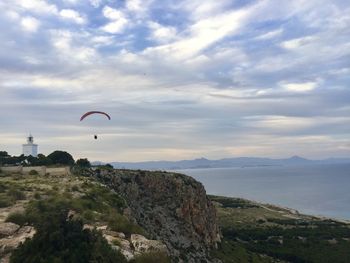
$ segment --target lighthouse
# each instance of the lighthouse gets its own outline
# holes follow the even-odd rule
[[[27,144],[23,144],[23,155],[26,156],[30,156],[37,157],[37,153],[38,145],[36,144],[34,144],[34,139],[32,135],[30,134],[28,138],[27,136]]]

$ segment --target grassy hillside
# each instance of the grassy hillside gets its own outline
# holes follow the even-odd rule
[[[266,205],[253,202],[244,199],[210,196],[211,200],[215,203],[219,218],[219,224],[221,228],[223,236],[223,241],[219,248],[214,254],[225,262],[278,262],[282,261],[291,262],[313,262],[317,263],[328,262],[350,262],[350,224],[329,219],[323,219],[311,216],[302,215],[295,211],[271,205]]]
[[[158,258],[158,262],[168,262],[166,256],[160,253],[142,254],[134,252],[131,243],[131,235],[139,234],[147,236],[146,231],[127,217],[123,211],[128,207],[123,198],[113,191],[91,178],[80,176],[65,177],[61,176],[40,176],[33,172],[29,175],[11,174],[0,174],[0,258],[9,258],[12,252],[11,262],[126,262],[126,258],[120,252],[120,248],[139,256],[134,257],[133,262],[146,262],[147,257]],[[19,234],[30,229],[34,229],[35,236],[14,250],[20,240],[24,241],[24,236]],[[9,230],[5,228],[15,227],[19,228],[9,235],[5,235]]]

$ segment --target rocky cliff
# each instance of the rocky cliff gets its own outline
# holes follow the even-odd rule
[[[124,170],[115,170],[111,171],[96,171],[95,176],[100,181],[112,188],[126,199],[129,207],[125,212],[130,218],[132,218],[148,232],[151,238],[162,240],[166,245],[171,255],[175,262],[215,262],[209,255],[209,250],[215,247],[220,240],[220,236],[217,222],[216,211],[210,200],[207,198],[205,190],[203,186],[192,178],[181,174],[174,173]]]

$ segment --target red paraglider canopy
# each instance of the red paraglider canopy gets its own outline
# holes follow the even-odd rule
[[[84,120],[87,116],[94,114],[100,114],[105,115],[110,121],[111,119],[111,118],[107,113],[99,111],[91,111],[87,112],[81,116],[80,121]]]

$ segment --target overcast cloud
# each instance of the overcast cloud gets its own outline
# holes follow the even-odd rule
[[[57,149],[69,151],[77,158],[87,156],[90,160],[113,161],[171,160],[205,157],[213,159],[225,157],[250,156],[283,157],[298,155],[310,158],[349,157],[350,151],[350,6],[347,0],[234,0],[193,0],[189,1],[171,0],[125,0],[121,1],[99,0],[82,1],[76,0],[1,0],[0,33],[0,127],[1,149],[15,155],[21,154],[21,146],[29,132],[33,133],[40,152],[47,154]],[[79,123],[80,115],[89,110],[102,110],[110,113],[112,121],[96,115]],[[94,134],[100,135],[98,140],[93,139]]]

